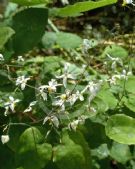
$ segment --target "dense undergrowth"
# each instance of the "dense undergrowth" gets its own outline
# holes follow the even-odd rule
[[[1,15],[0,24],[0,133],[1,137],[0,148],[0,169],[104,169],[135,169],[135,67],[135,34],[134,3],[130,0],[119,1],[115,0],[85,1],[69,0],[53,1],[43,0],[13,0],[8,3],[5,0],[1,5],[0,11]]]

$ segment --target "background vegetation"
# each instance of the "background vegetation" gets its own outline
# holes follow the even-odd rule
[[[79,0],[61,0],[57,1],[49,0],[11,0],[10,2],[4,1],[0,1],[0,133],[1,137],[0,148],[0,169],[106,169],[135,169],[135,67],[135,33],[134,2],[129,0],[118,1],[116,0],[97,0],[93,1]]]

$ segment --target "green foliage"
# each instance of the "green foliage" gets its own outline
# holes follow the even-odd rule
[[[132,156],[128,145],[122,144],[115,142],[114,141],[112,147],[110,151],[110,155],[111,157],[119,162],[124,164],[131,159]]]
[[[107,53],[108,54],[113,57],[115,58],[119,57],[117,58],[126,59],[128,55],[127,49],[126,51],[123,47],[116,45],[109,45],[111,46],[107,46],[104,51],[101,57],[106,58],[107,57]]]
[[[43,142],[43,137],[40,132],[37,128],[31,127],[33,128],[28,128],[28,129],[24,131],[20,137],[19,144],[19,149],[17,153],[17,159],[19,164],[25,169],[43,169],[41,168],[45,167],[49,160],[51,160],[52,153],[52,149],[51,145]]]
[[[9,27],[5,26],[7,27],[4,26],[1,26],[0,31],[0,50],[3,48],[6,43],[7,41],[8,43],[8,41],[15,32],[14,31],[14,30]]]
[[[35,47],[42,37],[44,33],[46,24],[47,24],[48,14],[48,10],[43,8],[30,8],[23,10],[16,14],[13,18],[13,24],[12,26],[15,31],[15,35],[13,39],[13,47],[16,54],[22,54],[28,51],[34,47]],[[43,17],[40,17],[41,16]],[[19,42],[21,43],[18,43]]]
[[[82,2],[75,3],[74,5],[70,5],[66,7],[59,9],[56,11],[56,15],[64,17],[70,16],[74,16],[79,15],[83,12],[84,12],[94,9],[108,5],[109,5],[113,4],[117,2],[117,0],[101,0],[97,2],[90,1]]]
[[[40,4],[46,4],[50,2],[50,0],[11,0],[11,2],[17,3],[17,4],[26,6],[30,6]]]
[[[74,34],[71,33],[61,32],[56,33],[52,32],[49,32],[45,33],[45,34],[42,39],[42,43],[45,48],[53,47],[55,44],[59,45],[59,47],[66,49],[73,49],[79,47],[82,43],[82,39],[78,36]]]
[[[86,18],[82,16],[74,19],[74,21],[66,17],[75,17],[80,16],[84,12],[114,4],[118,1],[116,0],[77,0],[71,1],[33,0],[11,0],[0,20],[0,61],[0,134],[1,138],[0,147],[0,169],[102,169],[110,169],[114,168],[125,169],[135,169],[135,117],[135,67],[133,66],[134,58],[130,59],[130,55],[134,54],[134,45],[131,51],[124,43],[120,44],[106,45],[108,41],[113,40],[112,34],[115,29],[110,24],[111,30],[110,31],[104,26],[93,28],[98,19],[100,24],[107,21],[100,15],[96,15],[97,10],[89,14],[97,16],[90,18],[86,13]],[[92,29],[89,24],[87,29],[80,32],[78,31],[90,23],[93,27]],[[109,32],[110,39],[103,37],[102,33]],[[117,7],[113,7],[113,11],[117,16]],[[72,30],[72,25],[79,28]],[[107,7],[104,15],[108,14]],[[114,32],[114,36],[117,36],[118,32]],[[90,22],[94,19],[94,24]],[[124,23],[129,23],[125,19]],[[102,41],[105,40],[105,45]]]
[[[135,119],[134,119],[131,117],[127,116],[123,114],[117,114],[112,116],[108,119],[106,127],[106,133],[108,137],[120,143],[125,144],[135,144],[135,129],[134,131],[135,125]]]
[[[61,144],[54,148],[54,157],[53,161],[55,162],[59,169],[63,169],[66,166],[67,169],[71,169],[69,168],[76,169],[78,168],[83,169],[89,169],[91,168],[90,161],[90,154],[89,149],[86,143],[85,142],[84,138],[78,133],[68,133],[67,131],[63,131],[62,135]]]

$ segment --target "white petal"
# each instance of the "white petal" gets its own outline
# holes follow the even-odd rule
[[[9,135],[2,135],[1,138],[2,144],[4,144],[8,142],[10,140]]]

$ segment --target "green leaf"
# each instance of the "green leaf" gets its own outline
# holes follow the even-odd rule
[[[89,119],[87,119],[85,123],[85,126],[81,126],[81,129],[80,129],[83,134],[89,145],[92,149],[95,149],[100,146],[100,145],[105,143],[109,141],[108,137],[106,135],[104,126],[96,122],[93,122]],[[94,131],[98,131],[98,135],[97,132]]]
[[[109,138],[119,143],[126,144],[135,144],[135,119],[131,117],[127,116],[123,114],[117,114],[112,116],[108,119],[107,124],[105,128],[106,134]]]
[[[4,46],[14,33],[15,33],[13,29],[9,27],[5,27],[4,26],[0,27],[0,51]]]
[[[126,51],[123,47],[116,45],[110,45],[112,46],[107,46],[104,51],[101,57],[103,58],[107,58],[107,54],[108,54],[112,57],[116,58],[117,57],[123,59],[127,58],[128,54],[127,49]]]
[[[55,43],[56,43],[57,37],[55,32],[46,32],[42,38],[42,44],[44,48],[52,48]]]
[[[109,108],[107,102],[101,98],[97,96],[98,97],[95,97],[91,103],[92,107],[94,107],[98,113],[102,113],[106,112]]]
[[[15,163],[14,152],[10,150],[7,146],[5,146],[0,143],[0,153],[1,151],[0,156],[0,169],[15,169]]]
[[[129,94],[127,99],[127,97],[124,97],[123,99],[124,103],[127,108],[134,112],[135,112],[135,95],[133,94]]]
[[[90,169],[90,165],[88,161],[87,161],[85,156],[90,156],[90,154],[85,154],[86,152],[86,148],[84,152],[84,150],[82,146],[76,142],[73,141],[70,137],[67,131],[64,131],[62,134],[62,136],[61,145],[54,147],[54,154],[53,161],[55,162],[59,169],[63,169],[66,165],[66,169]]]
[[[75,3],[74,5],[68,5],[67,7],[61,8],[60,8],[56,11],[58,16],[66,17],[67,16],[74,16],[78,15],[83,12],[91,10],[105,6],[113,4],[117,2],[117,0],[101,0],[97,2],[90,1],[82,2]]]
[[[21,54],[26,52],[30,50],[35,46],[37,45],[37,44],[41,39],[43,35],[45,30],[45,26],[47,25],[48,15],[48,10],[43,8],[28,8],[16,14],[13,18],[13,29],[14,29],[16,33],[13,40],[13,46],[16,54]]]
[[[124,164],[129,160],[131,159],[131,154],[130,149],[128,145],[122,144],[115,142],[114,141],[112,147],[110,151],[110,156],[118,162],[122,163],[123,164]]]
[[[10,1],[16,3],[20,5],[29,6],[41,4],[47,4],[51,1],[49,0],[12,0]]]
[[[57,38],[56,43],[61,47],[65,49],[72,49],[78,47],[80,47],[78,46],[82,43],[82,39],[78,36],[72,33],[60,32],[58,33],[57,34]]]
[[[45,48],[50,47],[51,47],[55,44],[58,44],[60,48],[69,49],[71,49],[79,47],[79,45],[83,44],[82,43],[82,39],[77,35],[72,33],[62,32],[55,33],[53,32],[48,32],[48,33],[44,35],[42,39],[42,43]]]
[[[125,87],[126,91],[131,93],[135,93],[135,76],[131,76],[131,78],[130,76],[126,82]]]
[[[44,143],[43,142],[43,137],[40,132],[37,128],[32,127],[27,129],[26,129],[20,137],[20,147],[18,153],[17,160],[19,161],[19,165],[23,167],[25,169],[41,169],[46,166],[50,159],[51,159],[52,153],[52,148],[50,144]]]
[[[100,98],[108,104],[108,108],[110,109],[114,109],[116,106],[118,101],[117,100],[114,96],[110,91],[109,88],[105,88],[107,89],[100,90],[98,94],[99,99]]]
[[[109,155],[109,151],[107,145],[108,144],[101,144],[100,146],[96,148],[91,151],[92,152],[92,156],[95,156],[99,158],[97,159],[101,159],[100,160],[108,157]]]

